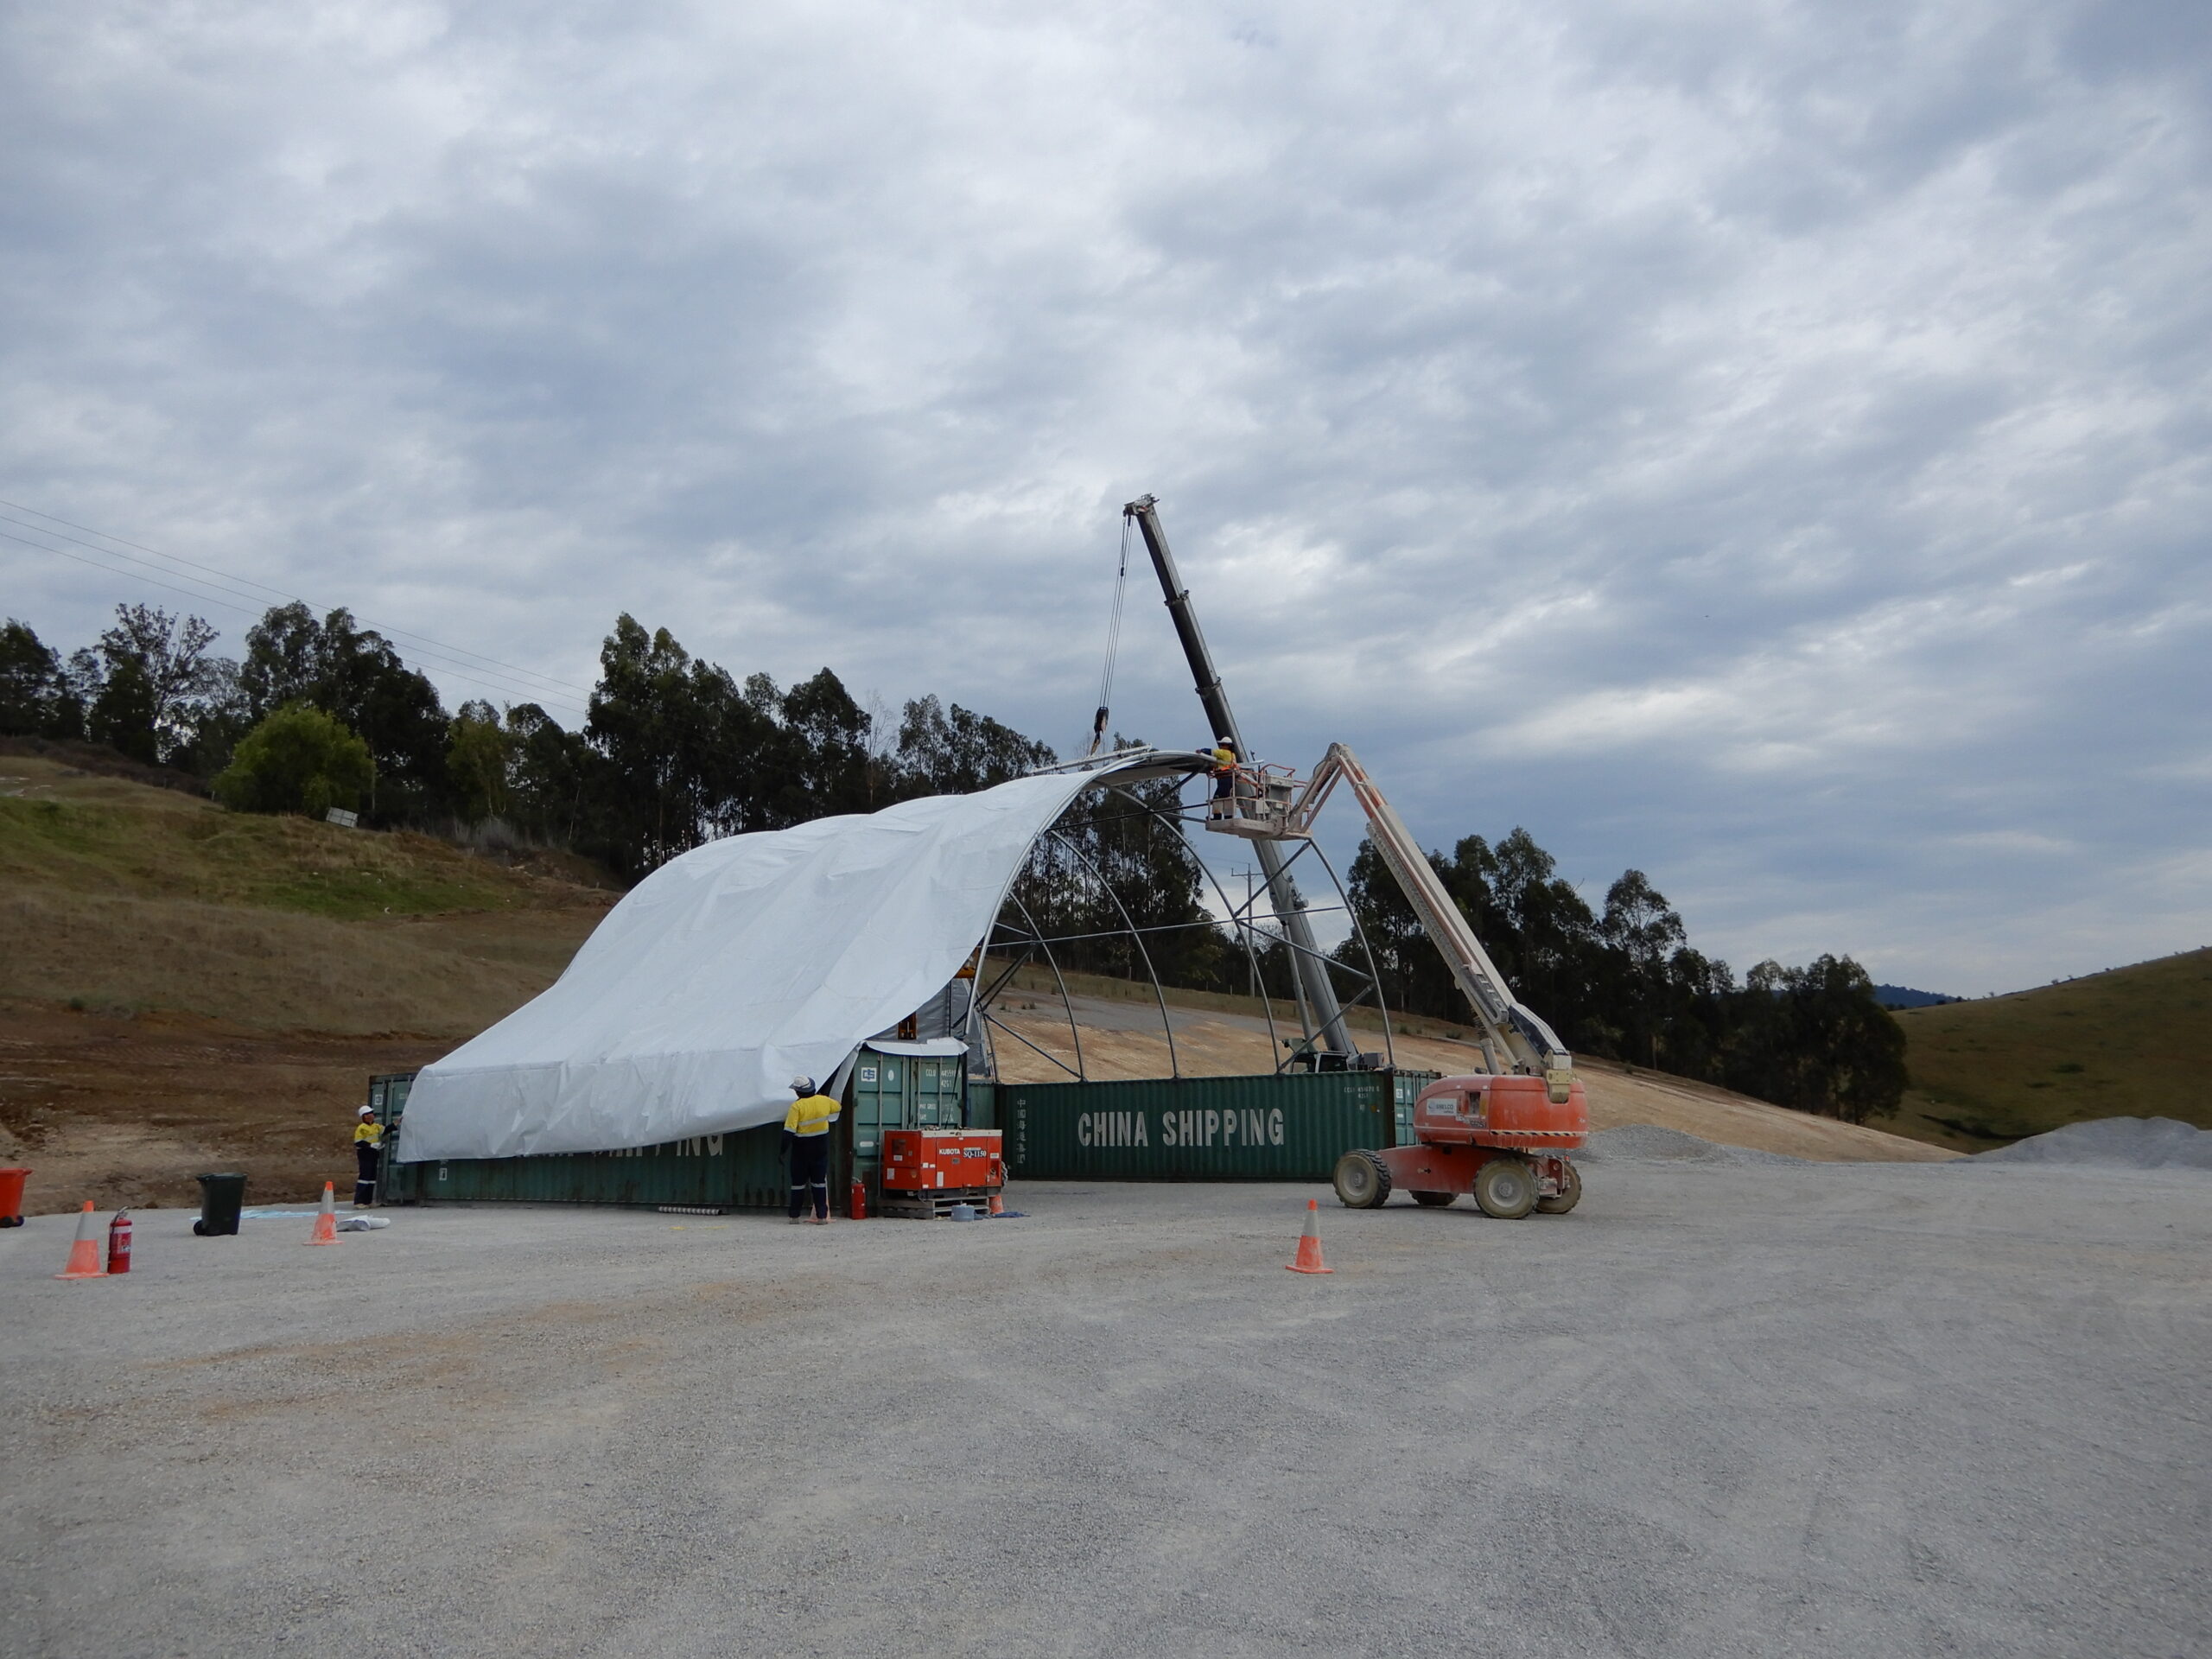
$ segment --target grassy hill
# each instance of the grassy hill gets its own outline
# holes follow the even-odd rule
[[[1911,1088],[1897,1116],[1882,1126],[1933,1142],[1976,1151],[2086,1119],[2117,1116],[2160,1116],[2212,1127],[2212,952],[2198,950],[2012,995],[1899,1012],[1896,1016],[1908,1035]]]
[[[10,943],[0,959],[0,1000],[23,999],[105,1013],[187,1012],[264,1029],[465,1037],[505,1014],[553,978],[615,897],[592,866],[551,854],[502,864],[425,836],[355,831],[302,819],[229,813],[194,796],[82,772],[41,758],[0,755],[0,931]]]
[[[32,1166],[31,1208],[195,1202],[194,1171],[244,1169],[255,1195],[279,1200],[312,1197],[324,1179],[348,1180],[350,1118],[371,1073],[423,1065],[517,1007],[554,979],[618,895],[583,861],[543,855],[502,862],[421,835],[366,833],[299,819],[229,814],[199,797],[20,753],[0,753],[0,1160]]]

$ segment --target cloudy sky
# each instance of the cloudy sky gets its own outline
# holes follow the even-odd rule
[[[0,13],[0,606],[65,647],[87,639],[118,598],[202,609],[235,645],[246,616],[24,544],[92,555],[22,506],[551,677],[578,704],[611,619],[626,609],[737,671],[837,672],[887,702],[935,690],[1070,749],[1089,724],[1125,499],[1154,492],[1255,746],[1303,763],[1333,738],[1354,744],[1432,845],[1525,823],[1594,900],[1624,866],[1646,869],[1707,947],[1736,963],[1849,950],[1880,978],[1973,995],[2212,943],[2212,581],[2205,557],[2212,482],[2212,11],[2171,3],[1705,3],[914,5],[85,3]],[[1205,738],[1155,592],[1133,582],[1116,724],[1178,745]],[[417,657],[453,697],[525,692]]]

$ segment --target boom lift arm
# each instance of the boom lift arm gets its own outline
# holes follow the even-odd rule
[[[1287,833],[1303,836],[1339,779],[1347,780],[1368,819],[1372,845],[1394,876],[1475,1011],[1494,1071],[1500,1050],[1510,1056],[1516,1071],[1542,1075],[1552,1103],[1566,1103],[1573,1079],[1573,1058],[1544,1020],[1513,998],[1510,988],[1433,870],[1415,839],[1346,745],[1332,743],[1289,813]]]

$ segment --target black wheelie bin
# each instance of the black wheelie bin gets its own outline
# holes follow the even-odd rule
[[[201,1216],[194,1223],[194,1234],[204,1236],[235,1235],[238,1232],[246,1177],[242,1173],[202,1173],[196,1178],[202,1190]]]

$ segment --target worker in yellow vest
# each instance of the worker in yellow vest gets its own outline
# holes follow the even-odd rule
[[[1209,816],[1217,817],[1236,817],[1238,759],[1232,741],[1226,735],[1220,736],[1210,753],[1215,785],[1214,795],[1209,807]]]
[[[784,1128],[791,1169],[789,1219],[795,1224],[800,1222],[810,1191],[815,1224],[827,1224],[830,1130],[842,1109],[836,1100],[818,1092],[811,1077],[795,1076],[791,1085],[797,1097],[786,1114]]]
[[[357,1177],[353,1198],[353,1208],[365,1208],[372,1206],[381,1154],[382,1126],[378,1122],[372,1109],[365,1105],[359,1109],[353,1141],[357,1161]]]

